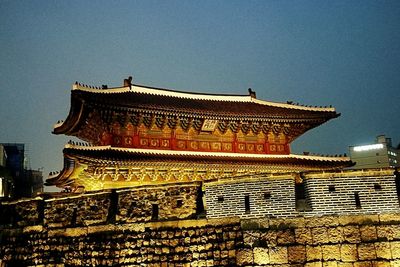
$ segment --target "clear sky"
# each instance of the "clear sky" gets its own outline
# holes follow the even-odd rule
[[[51,135],[53,123],[68,117],[71,85],[76,81],[97,86],[121,86],[124,78],[133,75],[135,83],[151,86],[200,92],[246,94],[249,87],[256,91],[259,99],[283,102],[289,100],[307,105],[334,105],[342,116],[306,133],[292,144],[292,152],[297,153],[304,151],[326,154],[342,154],[348,152],[348,146],[373,142],[377,135],[385,134],[393,139],[396,146],[400,141],[400,1],[370,1],[366,0],[338,1],[232,1],[215,0],[211,1],[40,1],[0,0],[0,142],[19,142],[27,144],[30,166],[35,169],[44,167],[45,176],[50,171],[60,170],[63,164],[62,149],[70,137]]]

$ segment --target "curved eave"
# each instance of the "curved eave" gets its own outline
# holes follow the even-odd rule
[[[66,170],[67,169],[63,169],[61,172],[55,175],[49,175],[49,176],[46,180],[44,184],[46,186],[57,186],[61,184],[62,184],[63,180],[66,180],[63,178],[68,176],[66,174],[65,176]]]
[[[169,150],[144,149],[124,148],[105,146],[79,146],[70,144],[66,144],[64,151],[64,154],[86,156],[96,158],[117,158],[123,160],[146,159],[169,160],[173,159],[185,161],[198,160],[230,162],[235,161],[263,162],[267,163],[272,162],[297,161],[315,163],[336,163],[351,164],[350,157],[332,157],[324,156],[304,155],[290,154],[286,155],[264,154],[255,154],[212,152],[179,151]]]
[[[70,163],[76,160],[76,158],[71,156],[64,153],[64,165],[62,171],[59,172],[55,174],[50,174],[46,180],[44,184],[47,186],[54,186],[63,187],[73,182],[73,181],[69,179],[70,175],[72,174],[74,170],[74,166]]]
[[[71,97],[71,101],[70,110],[68,115],[65,121],[58,123],[54,125],[52,133],[55,134],[70,134],[74,132],[78,127],[78,126],[81,122],[81,120],[83,116],[85,108],[85,101],[81,99],[77,98],[72,94]]]
[[[341,113],[336,113],[335,109],[331,107],[308,107],[285,103],[279,103],[261,100],[255,98],[249,95],[237,95],[205,94],[170,90],[144,86],[140,85],[133,85],[130,87],[125,87],[106,89],[102,89],[74,84],[71,94],[71,102],[69,114],[64,122],[55,124],[53,130],[53,134],[59,134],[74,135],[81,129],[86,117],[91,110],[95,109],[120,111],[125,110],[132,112],[143,112],[156,114],[175,115],[178,113],[183,116],[206,119],[229,120],[229,119],[251,121],[261,121],[277,123],[305,123],[309,124],[311,129],[320,125],[331,119],[338,117]]]

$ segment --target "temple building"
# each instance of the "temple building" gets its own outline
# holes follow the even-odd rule
[[[324,170],[335,170],[352,165],[348,157],[333,157],[291,154],[290,143],[307,131],[339,116],[334,107],[311,107],[298,105],[291,102],[279,103],[256,99],[256,93],[249,88],[248,95],[228,95],[187,92],[137,85],[126,79],[122,87],[112,88],[87,86],[76,82],[72,87],[70,111],[65,121],[58,122],[53,129],[53,134],[63,134],[79,138],[85,142],[69,142],[64,149],[64,167],[61,172],[51,173],[46,184],[86,191],[147,185],[176,183],[201,182],[246,175]]]

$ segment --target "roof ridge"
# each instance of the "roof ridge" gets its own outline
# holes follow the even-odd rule
[[[81,84],[77,82],[72,86],[72,90],[78,90],[92,93],[105,94],[132,93],[138,93],[145,94],[180,98],[185,99],[202,100],[217,101],[234,102],[253,103],[262,105],[308,111],[331,112],[336,112],[335,108],[331,107],[304,106],[302,105],[294,104],[290,101],[287,101],[287,103],[262,100],[256,98],[251,95],[219,94],[191,92],[146,86],[135,84],[128,86],[109,88],[103,88]]]

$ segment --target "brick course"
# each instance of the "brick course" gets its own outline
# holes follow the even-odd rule
[[[280,217],[291,217],[298,214],[295,208],[295,203],[294,178],[282,179],[266,179],[261,178],[261,180],[255,181],[231,182],[227,184],[206,185],[205,195],[207,211],[207,218],[213,218],[235,216],[243,218],[252,218],[269,216]],[[249,196],[249,210],[246,211],[245,200],[245,196]]]

